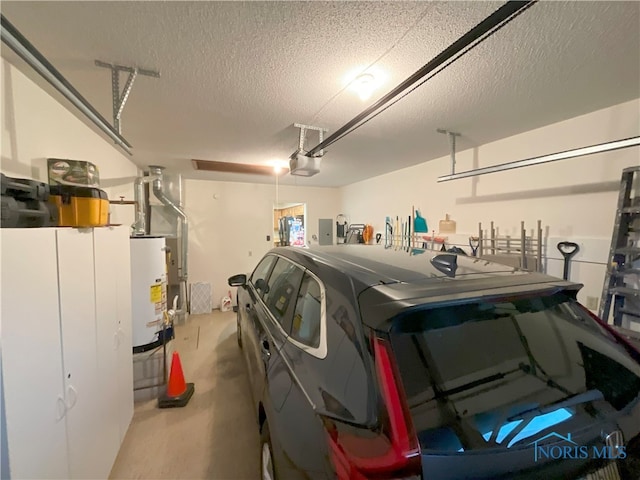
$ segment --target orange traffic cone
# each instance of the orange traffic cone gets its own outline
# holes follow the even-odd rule
[[[173,352],[170,374],[166,392],[158,398],[158,408],[184,407],[188,403],[194,392],[194,384],[185,382],[184,376],[178,352]]]

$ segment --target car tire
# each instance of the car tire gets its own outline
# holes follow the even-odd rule
[[[240,324],[240,314],[238,309],[237,318],[237,342],[240,349],[242,349],[241,327]]]
[[[273,452],[268,424],[269,423],[265,420],[261,430],[260,466],[260,478],[263,480],[276,480],[275,468],[273,460]]]

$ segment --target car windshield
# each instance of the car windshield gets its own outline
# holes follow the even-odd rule
[[[593,421],[594,415],[613,415],[640,401],[640,366],[621,345],[574,300],[561,293],[546,296],[510,299],[412,311],[394,318],[391,339],[410,410],[422,449],[459,452],[484,448],[507,448],[528,443],[561,423],[572,421],[572,428]]]

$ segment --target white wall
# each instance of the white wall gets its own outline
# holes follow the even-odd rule
[[[4,392],[2,370],[2,350],[0,344],[0,460],[0,478],[6,479],[10,478],[10,471],[8,451],[8,444],[6,426],[6,417],[4,403]]]
[[[530,230],[538,219],[542,220],[548,249],[547,272],[562,275],[562,261],[554,245],[561,240],[575,241],[581,245],[581,251],[574,259],[570,279],[585,283],[580,299],[585,301],[587,295],[599,297],[613,224],[621,168],[640,164],[640,149],[634,148],[439,184],[435,179],[451,170],[448,156],[338,189],[279,186],[279,202],[303,202],[307,204],[307,239],[318,232],[318,218],[333,218],[342,211],[353,221],[373,224],[376,232],[384,233],[384,216],[410,215],[412,204],[422,210],[432,230],[448,212],[456,222],[460,238],[477,233],[480,221],[486,228],[493,219],[502,234],[516,235],[522,219]],[[125,154],[100,136],[4,59],[0,63],[2,120],[1,171],[9,176],[28,177],[47,181],[46,159],[50,157],[89,160],[99,167],[102,186],[113,200],[122,195],[129,199],[133,196],[133,181],[138,169]],[[272,208],[275,201],[275,186],[250,184],[187,180],[185,184],[186,209],[191,221],[190,252],[190,282],[205,281],[213,284],[214,306],[227,291],[226,278],[231,274],[249,271],[273,243],[266,241],[266,235],[272,235]],[[640,100],[636,100],[468,150],[457,154],[457,172],[640,134]],[[130,224],[133,220],[133,208],[129,206],[111,206],[112,222]]]
[[[221,297],[231,290],[235,304],[235,291],[227,286],[227,278],[234,274],[251,272],[259,260],[273,245],[274,238],[273,223],[273,208],[276,201],[276,185],[223,182],[202,180],[185,180],[185,208],[189,221],[189,283],[210,282],[213,288],[213,305],[218,308]],[[277,203],[306,203],[306,217],[307,239],[313,241],[311,236],[318,234],[318,219],[323,218],[335,219],[340,210],[340,189],[280,185]],[[267,235],[271,235],[271,241],[266,240]]]
[[[36,179],[48,183],[46,162],[48,158],[61,158],[90,161],[98,167],[101,180],[101,188],[106,191],[110,199],[115,200],[121,195],[128,199],[133,199],[133,181],[137,173],[137,168],[129,158],[111,143],[101,137],[81,121],[64,106],[34,83],[6,60],[0,61],[1,95],[1,115],[2,137],[0,170],[7,176]],[[111,206],[111,223],[132,224],[134,215],[132,206]]]
[[[352,218],[372,224],[376,232],[384,233],[385,216],[410,216],[412,205],[418,207],[426,218],[430,229],[438,230],[438,223],[448,212],[457,223],[457,232],[461,238],[477,234],[479,221],[487,228],[493,220],[502,235],[518,235],[520,223],[524,219],[527,230],[532,230],[538,219],[542,220],[548,255],[547,272],[562,277],[562,258],[556,248],[557,241],[566,240],[580,244],[581,251],[574,257],[570,279],[585,284],[579,298],[586,302],[586,296],[600,296],[613,225],[622,168],[640,164],[640,148],[627,149],[471,178],[440,183],[436,182],[437,177],[450,173],[450,160],[448,156],[347,186],[342,188],[342,210]],[[635,100],[458,153],[456,171],[463,171],[633,136],[640,135],[640,100]]]

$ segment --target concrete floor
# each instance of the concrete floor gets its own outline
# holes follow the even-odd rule
[[[236,341],[236,313],[217,311],[211,314],[190,316],[185,325],[176,325],[175,349],[179,352],[186,381],[195,383],[195,393],[185,408],[157,409],[157,399],[136,403],[133,419],[111,472],[110,479],[204,479],[227,480],[259,478],[259,436],[250,401],[251,395],[244,362]]]

